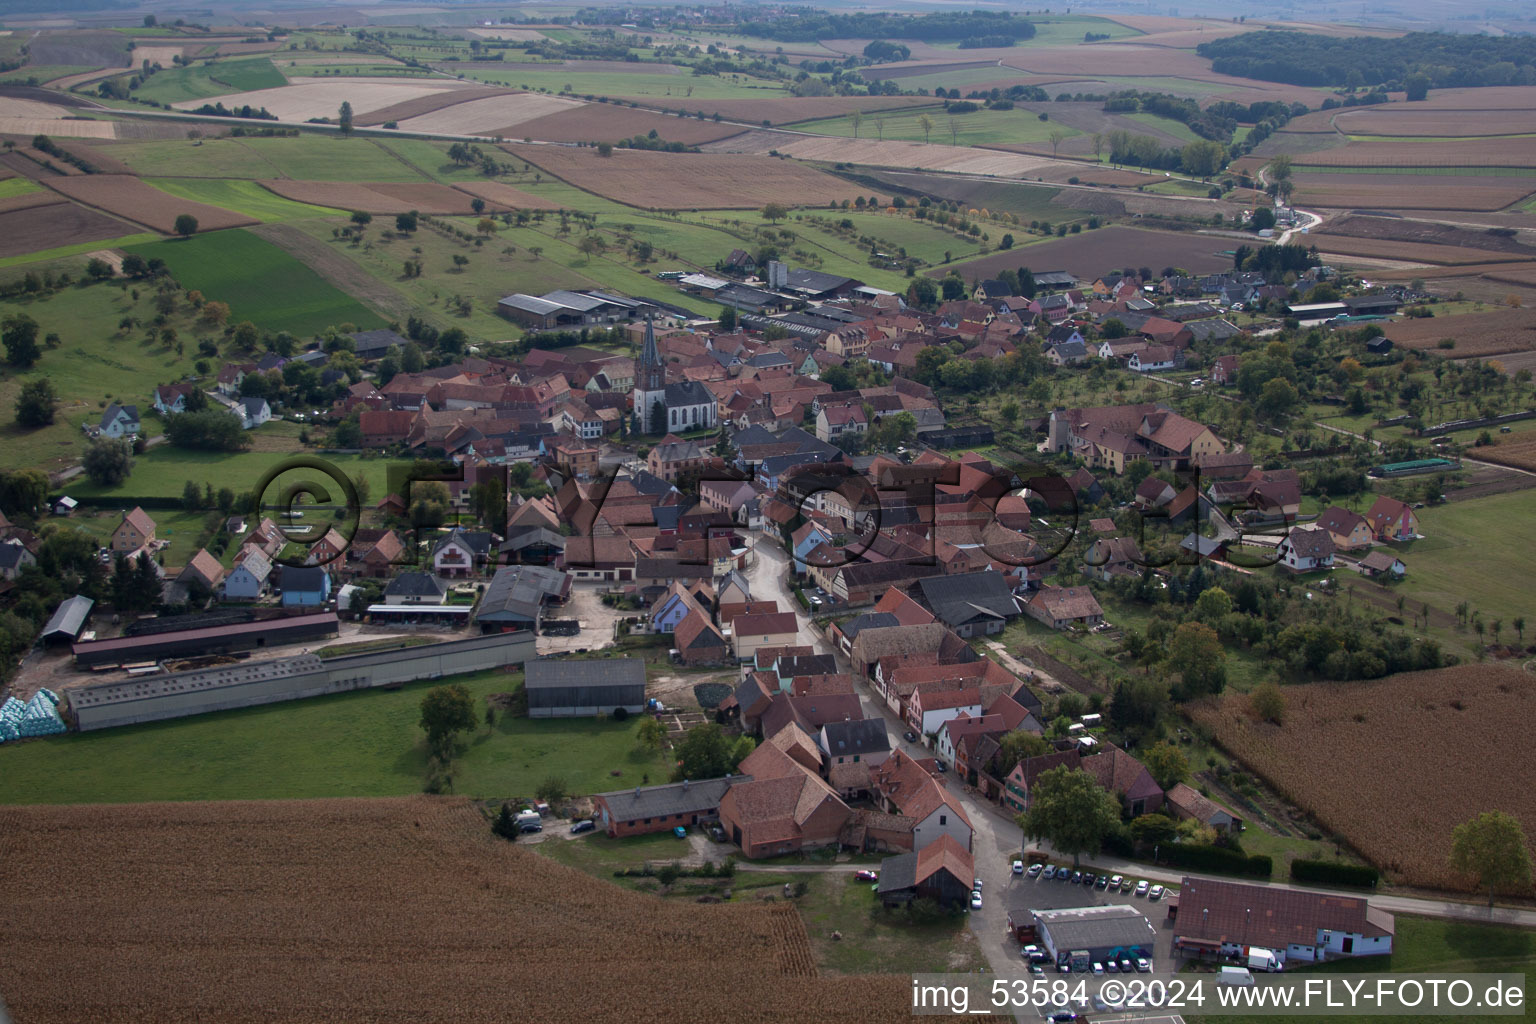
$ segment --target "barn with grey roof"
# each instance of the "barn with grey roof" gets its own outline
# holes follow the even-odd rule
[[[638,714],[645,710],[645,664],[643,660],[628,658],[585,658],[581,659],[543,659],[530,661],[525,664],[525,689],[530,717],[576,717],[613,714],[621,708],[625,714]]]

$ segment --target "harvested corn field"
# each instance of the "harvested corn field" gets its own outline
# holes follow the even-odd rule
[[[1536,764],[1522,743],[1489,744],[1489,736],[1525,737],[1536,727],[1536,692],[1531,675],[1509,665],[1469,665],[1396,675],[1368,682],[1326,682],[1285,688],[1286,706],[1283,726],[1260,721],[1251,713],[1248,695],[1234,693],[1190,709],[1195,721],[1213,730],[1218,743],[1246,767],[1257,772],[1286,799],[1308,813],[1383,870],[1414,885],[1469,890],[1471,881],[1453,874],[1448,863],[1452,828],[1483,810],[1501,809],[1526,822],[1536,821]]]
[[[1385,325],[1385,335],[1397,345],[1415,349],[1434,349],[1443,338],[1455,339],[1455,347],[1446,354],[1458,357],[1485,356],[1536,349],[1536,308],[1503,308],[1492,311],[1421,319],[1411,318]]]
[[[432,183],[405,184],[389,183],[356,183],[281,179],[259,181],[261,185],[279,196],[298,202],[353,211],[390,215],[412,211],[431,214],[473,214],[471,194],[449,186]]]
[[[1462,176],[1445,174],[1344,173],[1314,173],[1314,168],[1301,168],[1295,176],[1297,187],[1293,200],[1299,206],[1372,210],[1446,210],[1495,211],[1520,201],[1536,189],[1536,178],[1520,177]]]
[[[550,114],[580,107],[583,103],[572,99],[535,93],[516,92],[503,95],[472,99],[400,121],[400,130],[455,134],[502,135],[513,134],[510,130],[521,123]]]
[[[481,814],[465,799],[415,797],[403,799],[9,808],[0,811],[10,863],[26,863],[33,882],[9,898],[0,925],[0,943],[7,949],[6,996],[17,1020],[37,1024],[105,1019],[160,1024],[215,1018],[225,1022],[508,1021],[549,1022],[581,1018],[651,1021],[767,1022],[793,1019],[811,1004],[836,1021],[887,1021],[906,1016],[911,984],[904,976],[817,978],[796,911],[787,904],[696,905],[621,890],[492,837]],[[729,985],[720,985],[720,963],[727,950],[733,966]],[[665,976],[667,998],[651,998],[660,973]]]
[[[132,176],[99,174],[54,178],[45,182],[48,186],[75,200],[168,234],[174,231],[175,220],[182,214],[191,214],[197,219],[200,232],[258,223],[254,219],[219,207],[171,196]]]
[[[700,209],[755,208],[771,203],[818,206],[859,195],[859,190],[850,183],[793,161],[768,157],[715,153],[683,154],[617,149],[607,158],[593,148],[505,145],[506,151],[581,189],[635,207],[664,209],[687,208]]]
[[[848,163],[905,170],[937,170],[1007,177],[1039,176],[1043,167],[1058,166],[1050,158],[1004,151],[915,142],[870,140],[831,136],[812,137],[767,131],[754,131],[705,147],[706,151],[766,154],[772,150],[802,160]]]
[[[1499,436],[1491,446],[1480,446],[1475,451],[1475,455],[1479,460],[1512,467],[1529,471],[1536,472],[1536,438],[1528,433],[1514,438]]]

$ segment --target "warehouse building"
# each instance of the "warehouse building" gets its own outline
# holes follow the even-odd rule
[[[107,682],[72,689],[66,693],[76,725],[82,731],[185,716],[437,678],[519,664],[536,657],[533,635],[525,631],[323,659],[313,654]]]
[[[1156,938],[1154,927],[1140,911],[1130,906],[1116,904],[1033,912],[1039,943],[1058,963],[1075,953],[1086,952],[1089,960],[1099,962],[1109,959],[1152,957]]]
[[[195,657],[278,646],[333,636],[339,631],[338,618],[333,611],[180,630],[173,630],[101,640],[83,641],[72,645],[76,665],[87,668],[101,668],[178,658]]]
[[[571,578],[568,574],[548,567],[529,565],[509,565],[497,570],[479,603],[476,616],[483,632],[529,629],[538,632],[544,608],[549,601],[564,602],[570,595]]]
[[[720,801],[729,786],[753,781],[749,774],[674,783],[599,794],[594,798],[598,822],[610,837],[617,837],[667,831],[679,826],[695,826],[718,819]]]
[[[530,718],[595,716],[600,713],[613,714],[618,708],[633,715],[645,710],[645,669],[643,660],[627,658],[612,659],[557,659],[528,661],[525,666],[525,687]]]
[[[61,602],[44,627],[40,637],[44,643],[49,645],[75,642],[81,633],[94,605],[93,599],[80,595],[76,595]]]

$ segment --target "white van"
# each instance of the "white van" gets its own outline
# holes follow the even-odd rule
[[[1234,986],[1251,986],[1255,984],[1255,980],[1247,968],[1224,966],[1220,968],[1219,984]]]

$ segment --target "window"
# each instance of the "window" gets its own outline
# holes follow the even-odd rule
[[[942,827],[943,826],[947,825],[947,815],[941,815],[939,823]]]

